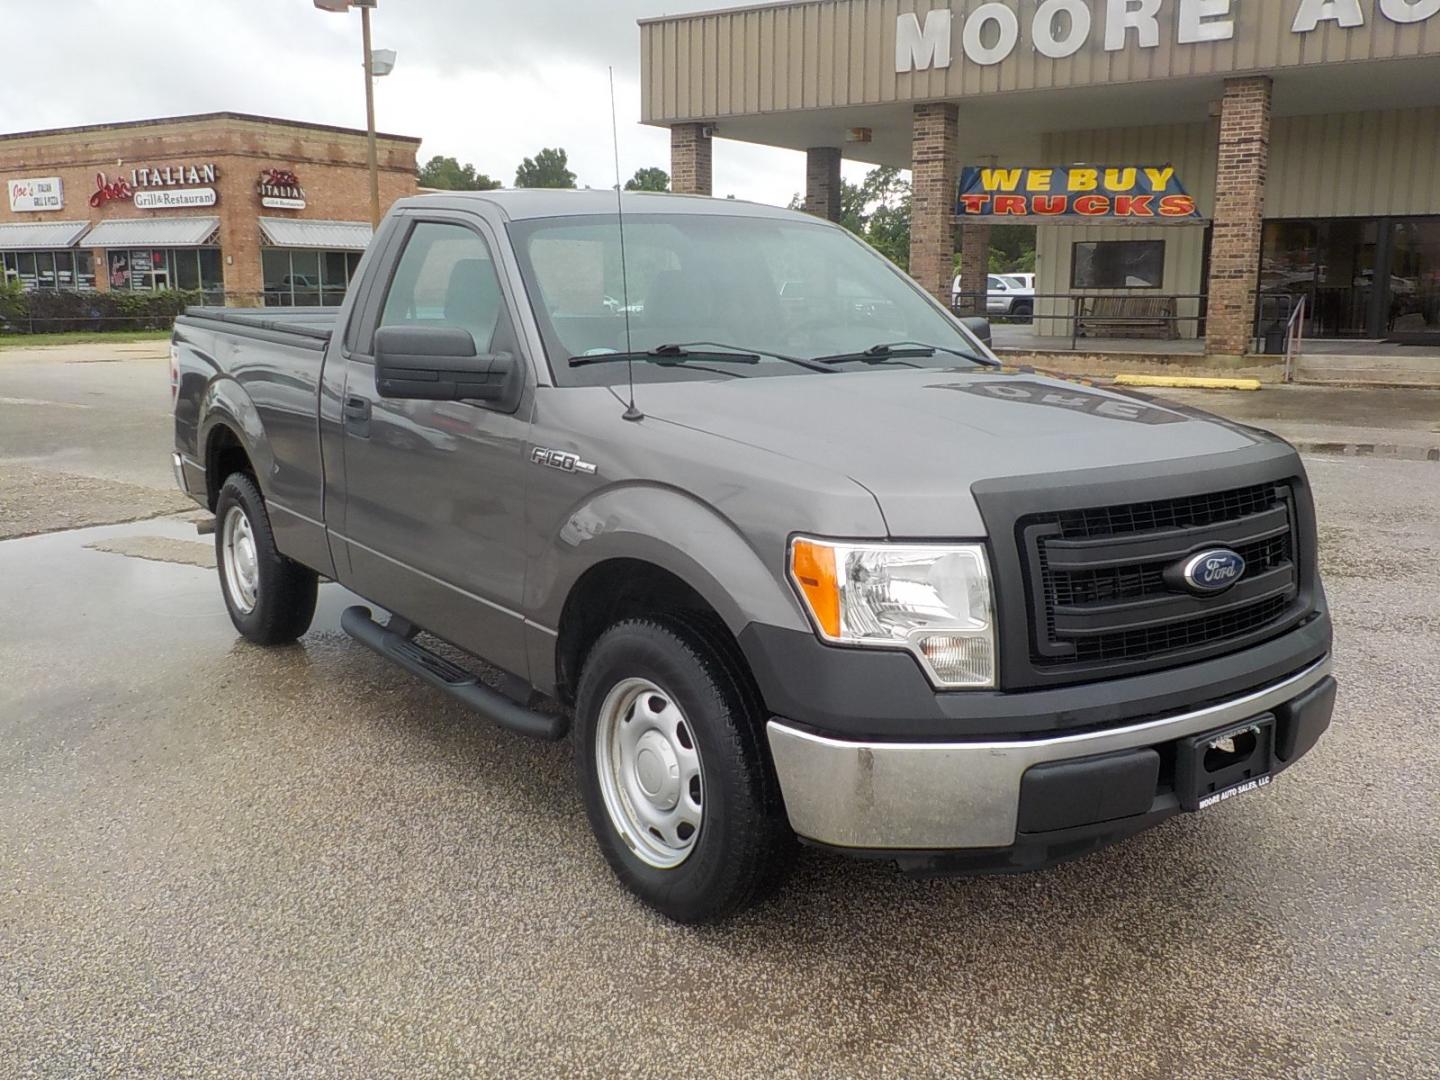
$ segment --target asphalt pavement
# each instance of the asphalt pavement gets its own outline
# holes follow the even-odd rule
[[[594,849],[574,781],[571,749],[509,736],[381,661],[337,629],[348,593],[326,585],[315,626],[298,646],[263,651],[237,639],[222,609],[206,538],[156,500],[168,496],[165,361],[135,358],[99,365],[0,357],[0,471],[0,509],[26,516],[0,545],[0,1076],[8,1077],[395,1076],[1314,1078],[1435,1077],[1440,1053],[1440,651],[1440,463],[1324,453],[1307,456],[1319,504],[1323,567],[1336,622],[1341,695],[1334,727],[1313,753],[1266,788],[1058,869],[1026,876],[923,881],[803,848],[782,891],[733,923],[695,931],[668,924],[623,893]],[[1440,395],[1386,407],[1325,405],[1373,444],[1436,445]],[[74,529],[74,510],[36,502],[67,481],[134,485],[143,496],[77,515],[126,523]],[[1310,423],[1319,409],[1270,389],[1247,398],[1197,394],[1210,408],[1280,410],[1283,423]]]

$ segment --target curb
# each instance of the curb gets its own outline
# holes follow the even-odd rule
[[[1299,441],[1291,443],[1301,452],[1320,455],[1435,462],[1440,462],[1440,447],[1410,446],[1394,444],[1324,442],[1320,441]]]

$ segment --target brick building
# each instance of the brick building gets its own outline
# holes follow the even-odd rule
[[[1037,225],[1035,335],[1069,338],[1076,313],[1106,311],[1155,336],[1204,337],[1208,353],[1233,356],[1263,345],[1263,334],[1303,299],[1309,336],[1440,345],[1440,0],[899,0],[799,0],[641,21],[642,120],[671,128],[675,189],[709,192],[714,136],[806,151],[806,208],[838,219],[841,159],[913,169],[911,274],[948,301],[957,251],[966,292],[983,290],[991,229],[996,222]]]
[[[210,114],[0,135],[0,271],[29,288],[204,289],[217,300],[243,304],[338,304],[371,233],[366,138],[364,131],[232,113]],[[382,209],[416,190],[417,137],[378,136],[379,185]]]

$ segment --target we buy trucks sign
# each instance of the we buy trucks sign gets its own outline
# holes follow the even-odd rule
[[[1172,166],[1074,166],[1001,168],[969,166],[963,169],[955,212],[962,218],[999,221],[1054,219],[1119,220],[1157,224],[1201,221],[1195,199],[1185,191]]]

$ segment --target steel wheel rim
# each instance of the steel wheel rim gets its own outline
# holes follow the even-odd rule
[[[227,511],[222,528],[222,560],[225,579],[232,603],[243,614],[249,615],[256,607],[259,591],[258,553],[250,520],[242,507],[234,506]]]
[[[635,677],[618,682],[608,693],[599,711],[594,750],[603,800],[610,820],[635,856],[651,867],[670,870],[684,862],[695,848],[703,823],[702,765],[693,729],[672,695],[647,679]]]

